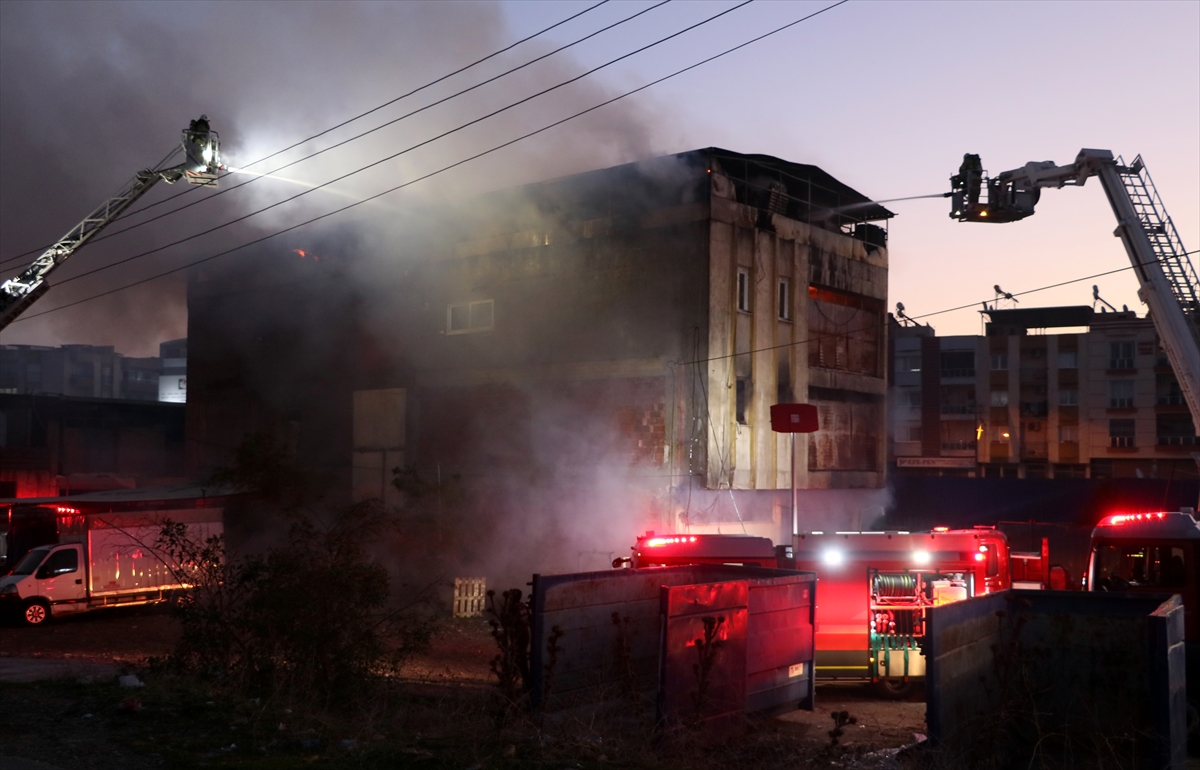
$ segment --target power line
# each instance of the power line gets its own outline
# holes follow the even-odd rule
[[[509,45],[379,105],[261,158],[246,164],[246,168],[256,165],[318,138],[442,82],[452,77],[511,50],[518,46],[586,14],[611,1],[601,0],[595,4],[577,13],[538,31]],[[599,31],[522,65],[523,67],[536,62],[631,19],[670,1],[664,0],[658,4],[639,13],[608,26]],[[139,214],[161,204],[166,203],[195,191],[197,187],[188,188],[167,198],[154,202],[126,215],[126,218]],[[50,243],[46,245],[3,260],[0,266],[37,254],[50,247]],[[115,236],[161,218],[156,217],[97,238],[96,241]],[[497,77],[502,77],[521,67],[510,70]],[[188,206],[183,206],[168,213],[181,210]],[[168,156],[178,151],[177,147]],[[216,196],[207,196],[204,201]],[[484,82],[489,83],[496,78]]]
[[[265,241],[353,208],[470,162],[534,136],[704,65],[804,22],[843,4],[849,0],[840,0],[826,7],[690,65],[586,109],[464,159],[359,201],[245,243],[131,283],[40,312],[16,319],[15,323],[52,313],[155,280]]]
[[[359,168],[249,213],[208,229],[135,255],[127,257],[59,281],[55,284],[60,286],[193,240],[293,201],[451,135],[565,86],[581,80],[598,71],[695,29],[749,4],[755,0],[745,0],[741,3],[644,46],[622,55],[573,77],[477,118]],[[428,174],[405,184],[334,211],[308,222],[313,221],[350,208],[434,175]],[[500,146],[433,173],[439,173],[508,145]],[[507,143],[511,144],[554,126],[556,123]],[[559,122],[561,123],[616,100],[614,99]]]

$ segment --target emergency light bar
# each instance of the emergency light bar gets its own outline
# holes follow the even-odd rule
[[[1164,512],[1156,512],[1158,513],[1120,514],[1110,515],[1101,521],[1099,526],[1118,526],[1128,523],[1159,520],[1164,520],[1168,514]]]

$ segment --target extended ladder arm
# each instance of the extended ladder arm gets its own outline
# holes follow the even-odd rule
[[[1051,162],[1034,162],[987,180],[976,155],[967,155],[958,175],[952,176],[952,217],[963,221],[1011,222],[1033,214],[1041,189],[1083,185],[1090,176],[1098,176],[1119,224],[1114,234],[1121,239],[1140,283],[1139,297],[1145,302],[1190,411],[1194,428],[1200,436],[1200,280],[1139,156],[1129,167],[1107,150],[1082,149],[1073,164],[1058,166]],[[987,188],[987,202],[979,200],[983,182]]]
[[[44,252],[18,275],[0,284],[0,331],[4,328],[48,290],[47,276],[80,248],[117,218],[161,179],[161,175],[143,171],[116,196],[106,201],[86,217],[62,238]]]
[[[49,289],[47,276],[123,213],[160,180],[170,183],[186,178],[190,183],[216,187],[217,172],[221,167],[218,134],[211,130],[206,116],[202,116],[183,131],[182,143],[186,158],[184,163],[168,168],[149,169],[138,174],[119,194],[103,203],[16,276],[0,284],[0,331],[5,328]]]

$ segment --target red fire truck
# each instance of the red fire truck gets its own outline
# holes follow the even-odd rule
[[[795,536],[793,546],[774,546],[768,538],[732,535],[678,534],[639,536],[631,557],[614,560],[614,566],[648,567],[695,563],[717,563],[790,568],[818,572],[819,578],[817,598],[816,671],[818,678],[875,681],[885,694],[900,697],[925,676],[922,648],[926,608],[1008,588],[1012,585],[1012,556],[1004,533],[993,528],[954,530],[939,528],[928,532],[813,532]]]

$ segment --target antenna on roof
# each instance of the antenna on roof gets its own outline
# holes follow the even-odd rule
[[[896,306],[896,316],[900,321],[902,326],[918,326],[918,323],[905,314],[905,309],[903,303],[897,301]]]
[[[1102,298],[1099,294],[1098,285],[1093,285],[1093,310],[1095,310],[1097,303],[1102,303],[1114,312],[1117,312],[1116,308],[1111,304]]]
[[[1008,300],[1015,304],[1020,302],[1013,295],[1012,293],[1005,292],[997,283],[994,287],[997,302],[994,303],[994,307],[998,306],[998,300],[1003,299]]]

